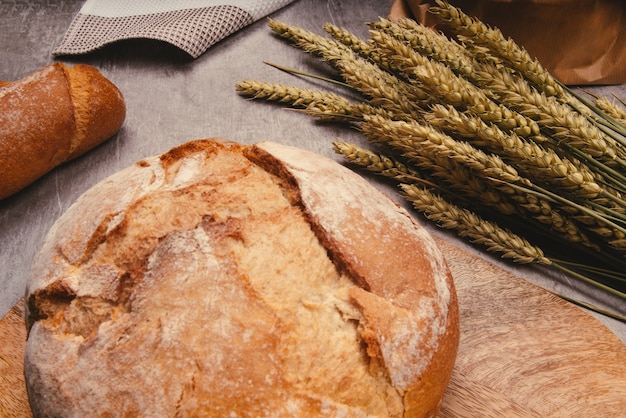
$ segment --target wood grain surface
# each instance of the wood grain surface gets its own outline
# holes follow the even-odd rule
[[[455,370],[445,396],[440,418],[540,417],[618,417],[626,413],[626,347],[616,335],[589,314],[565,301],[442,238],[435,237],[446,258],[454,276],[460,305],[461,339]],[[0,417],[26,417],[30,416],[24,383],[22,359],[26,337],[23,322],[23,308],[20,301],[0,322],[0,337],[3,343],[0,347]]]
[[[0,321],[0,417],[4,418],[25,417],[30,417],[31,415],[26,392],[23,368],[23,360],[26,338],[26,330],[23,317],[24,313],[23,304],[21,299]]]
[[[476,256],[441,238],[435,238],[447,259],[455,280],[459,302],[461,322],[461,340],[454,374],[445,397],[441,417],[485,418],[494,417],[618,417],[626,413],[626,347],[619,338],[597,320],[579,308],[489,262]]]

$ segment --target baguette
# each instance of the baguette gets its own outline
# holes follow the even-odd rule
[[[26,297],[28,338],[25,359],[25,379],[34,416],[259,417],[270,416],[435,417],[453,369],[459,338],[458,307],[452,279],[444,258],[429,235],[400,207],[350,169],[314,153],[269,142],[248,146],[216,140],[197,140],[181,145],[162,155],[145,159],[97,184],[79,198],[54,225],[32,267]]]
[[[120,128],[125,118],[126,107],[119,89],[92,66],[81,64],[69,67],[59,62],[45,67],[18,81],[0,83],[0,180],[0,200],[21,190],[59,165],[79,156],[113,136]]]

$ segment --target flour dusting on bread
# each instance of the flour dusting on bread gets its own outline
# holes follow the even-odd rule
[[[214,140],[198,140],[180,146],[160,156],[148,158],[100,183],[82,196],[54,226],[33,266],[26,297],[30,329],[25,367],[29,396],[35,415],[44,413],[80,416],[95,410],[103,414],[238,416],[426,416],[436,412],[452,369],[458,340],[458,314],[452,281],[444,260],[429,237],[402,209],[351,171],[321,156],[271,143],[248,146]]]

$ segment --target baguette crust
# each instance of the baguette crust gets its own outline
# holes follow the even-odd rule
[[[123,98],[117,87],[101,75],[97,69],[88,65],[80,64],[70,68],[60,63],[54,63],[18,81],[0,84],[0,162],[0,199],[4,199],[22,189],[50,171],[55,167],[80,155],[114,135],[120,128],[125,118],[125,106]]]
[[[247,146],[216,140],[200,140],[184,144],[159,157],[148,158],[108,178],[84,194],[52,228],[34,264],[26,295],[28,336],[24,370],[34,416],[81,416],[98,411],[99,415],[186,416],[435,416],[452,370],[459,338],[457,301],[449,270],[431,238],[407,213],[349,169],[313,153],[268,142]]]

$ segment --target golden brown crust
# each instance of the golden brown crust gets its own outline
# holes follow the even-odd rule
[[[103,181],[82,196],[54,226],[33,266],[27,292],[27,316],[30,331],[25,366],[29,396],[35,415],[58,411],[72,417],[96,410],[103,414],[142,413],[151,415],[256,416],[274,413],[278,416],[428,416],[437,411],[453,367],[458,341],[458,314],[452,281],[444,260],[427,234],[404,211],[350,170],[315,154],[269,142],[250,147],[213,140],[187,142],[159,157],[149,158]]]
[[[125,118],[125,104],[119,89],[110,81],[101,75],[97,69],[91,66],[83,64],[78,64],[72,67],[64,68],[69,85],[69,89],[73,104],[76,123],[76,128],[70,151],[65,161],[67,161],[78,156],[100,144],[115,134],[121,127]]]
[[[0,199],[9,196],[48,172],[53,167],[61,163],[69,152],[70,142],[74,130],[73,109],[64,74],[60,66],[56,65],[43,69],[19,82],[13,83],[0,89],[0,154],[0,176],[3,180],[0,184]]]
[[[0,84],[0,176],[3,180],[0,184],[0,199],[10,196],[33,182],[57,166],[74,158],[111,137],[122,125],[125,115],[125,105],[119,90],[93,67],[81,64],[70,68],[60,63],[55,63],[15,82]]]

